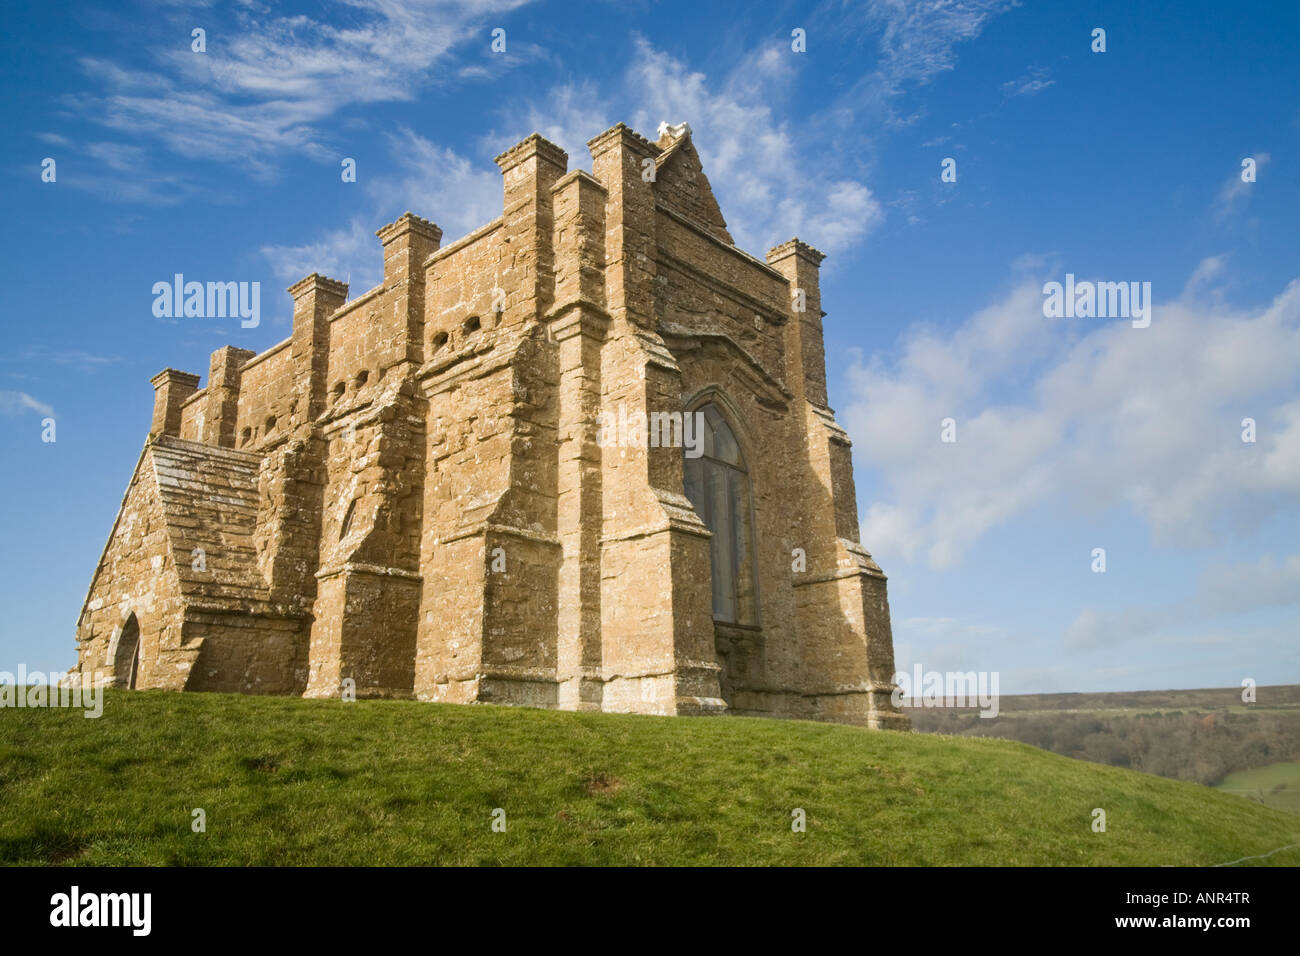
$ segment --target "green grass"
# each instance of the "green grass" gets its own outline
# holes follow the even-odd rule
[[[1300,814],[1300,761],[1286,761],[1230,774],[1214,788],[1224,792],[1236,794],[1255,800],[1267,806],[1293,813]]]
[[[1010,741],[892,733],[805,722],[739,718],[677,719],[379,701],[354,703],[161,692],[109,692],[101,719],[86,719],[74,709],[0,709],[0,862],[13,863],[188,865],[341,864],[1047,864],[1125,865],[1212,864],[1257,855],[1300,840],[1300,819],[1242,798],[1195,785],[1073,760]],[[1292,848],[1260,862],[1296,866],[1300,851]],[[807,833],[791,832],[792,809],[806,809]],[[1106,809],[1107,832],[1091,832],[1092,809]],[[191,832],[192,809],[206,810],[206,833]],[[506,810],[506,833],[491,831],[492,809]]]

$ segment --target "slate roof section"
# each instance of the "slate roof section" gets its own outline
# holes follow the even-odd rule
[[[199,605],[251,609],[249,605],[266,601],[269,592],[258,566],[255,536],[258,518],[260,455],[163,436],[152,441],[147,448],[148,462],[154,473],[183,594]],[[192,565],[195,548],[203,549],[206,571],[195,571]]]

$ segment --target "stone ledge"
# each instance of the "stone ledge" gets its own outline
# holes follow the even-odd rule
[[[169,367],[159,372],[148,381],[156,388],[165,383],[176,384],[197,387],[201,377],[196,374],[180,371]]]
[[[401,578],[418,582],[423,580],[423,576],[419,573],[408,571],[404,569],[387,567],[356,562],[348,562],[340,566],[333,568],[325,568],[318,571],[314,575],[317,580],[323,580],[347,573],[367,574],[368,575]]]
[[[358,308],[381,294],[384,290],[383,282],[350,301],[346,302],[330,315],[328,321],[332,323],[351,314]]]
[[[769,265],[793,255],[798,255],[815,266],[819,266],[826,256],[820,251],[796,237],[777,246],[768,251],[766,258]]]
[[[441,228],[431,221],[407,211],[396,220],[381,227],[375,234],[384,245],[409,232],[422,236],[436,243],[440,241],[443,234]]]
[[[314,272],[288,287],[286,291],[296,300],[308,293],[314,291],[320,291],[346,298],[349,284]]]
[[[533,133],[522,141],[496,157],[495,161],[502,173],[507,172],[528,159],[534,157],[547,161],[563,170],[567,169],[568,155],[561,147],[547,140],[537,133]]]
[[[180,452],[239,462],[254,466],[260,465],[262,457],[260,454],[222,446],[217,446],[172,436],[161,435],[152,439],[148,444]]]
[[[657,145],[636,132],[624,123],[620,122],[588,141],[587,145],[593,156],[608,149],[609,141],[617,138],[630,147],[648,157],[657,157],[661,150]]]
[[[240,366],[240,374],[257,365],[291,345],[292,341],[292,336],[291,336],[255,355]]]
[[[572,182],[578,181],[585,185],[589,185],[604,193],[608,192],[608,188],[590,173],[579,168],[569,172],[558,180],[551,188],[551,192],[560,192]]]
[[[423,266],[428,267],[452,255],[478,240],[485,237],[502,226],[505,217],[499,217],[469,233],[460,239],[430,254],[424,261]]]
[[[729,244],[710,231],[702,224],[660,201],[656,201],[656,211],[665,214],[723,251],[740,258],[750,265],[758,268],[783,284],[788,283],[786,277],[771,267],[773,260],[770,253],[766,264],[761,260],[733,244]]]

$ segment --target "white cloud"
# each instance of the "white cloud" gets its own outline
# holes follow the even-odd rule
[[[54,416],[54,411],[52,407],[21,391],[0,390],[0,414],[9,415],[16,415],[26,411],[34,411],[44,416]]]
[[[121,357],[114,355],[104,355],[91,353],[81,350],[56,350],[38,346],[23,350],[19,359],[22,363],[33,362],[49,362],[59,366],[75,368],[84,371],[90,371],[121,362]]]
[[[1244,206],[1251,192],[1258,187],[1256,182],[1247,182],[1242,179],[1243,169],[1239,168],[1232,173],[1219,191],[1212,210],[1215,221],[1221,223],[1229,219],[1239,208]],[[1271,154],[1264,152],[1253,154],[1257,176],[1271,160]]]
[[[1197,266],[1185,285],[1182,295],[1183,299],[1191,299],[1205,291],[1213,291],[1215,283],[1226,277],[1227,256],[1210,256],[1202,260]]]
[[[1064,646],[1070,651],[1090,651],[1112,646],[1130,646],[1141,639],[1165,635],[1169,643],[1196,644],[1222,643],[1230,639],[1241,640],[1240,628],[1226,636],[1221,632],[1211,631],[1192,637],[1189,633],[1214,618],[1229,617],[1259,610],[1300,604],[1300,552],[1280,562],[1266,554],[1256,561],[1231,564],[1217,563],[1206,568],[1201,574],[1194,594],[1178,601],[1157,605],[1137,605],[1111,610],[1086,609],[1080,612],[1064,633]]]
[[[862,6],[849,8],[850,15],[858,13],[867,27],[880,30],[877,68],[867,73],[829,109],[838,126],[848,129],[866,122],[905,126],[920,115],[901,115],[898,109],[901,95],[910,87],[925,85],[938,74],[953,69],[956,63],[956,46],[978,37],[988,20],[1015,6],[1016,0],[872,0]],[[828,22],[823,27],[843,29],[843,25]]]
[[[546,92],[544,99],[527,104],[523,121],[518,121],[514,103],[504,121],[510,124],[504,132],[495,132],[486,139],[493,154],[499,154],[535,132],[564,149],[569,154],[570,168],[590,168],[587,141],[614,125],[621,118],[615,115],[611,104],[592,81],[562,83]]]
[[[118,142],[100,141],[77,143],[63,137],[57,137],[62,151],[55,155],[58,165],[58,183],[92,194],[96,199],[164,206],[202,195],[210,199],[211,191],[198,186],[189,176],[155,168],[152,155],[142,147]],[[119,229],[124,226],[123,218],[116,219]]]
[[[112,142],[91,142],[85,148],[86,154],[101,161],[111,169],[120,172],[136,172],[142,168],[145,152],[142,147]]]
[[[315,271],[348,282],[350,298],[363,294],[382,280],[384,256],[374,230],[408,211],[435,221],[444,232],[444,246],[501,214],[503,184],[499,170],[489,163],[481,166],[404,128],[388,135],[389,148],[397,166],[395,174],[367,180],[366,194],[373,202],[375,211],[367,222],[356,216],[345,226],[329,231],[302,245],[266,245],[260,251],[269,261],[276,277],[288,285]]]
[[[737,245],[759,255],[795,234],[834,255],[861,240],[884,219],[881,204],[853,168],[811,132],[821,120],[813,116],[798,130],[776,116],[771,104],[782,101],[795,77],[794,60],[780,44],[754,48],[726,69],[709,74],[691,69],[682,61],[637,36],[625,74],[613,85],[578,79],[556,85],[529,103],[510,102],[501,126],[482,142],[492,152],[502,151],[535,131],[568,151],[571,167],[590,167],[586,141],[622,119],[652,138],[660,121],[689,121],[696,132],[695,142]],[[400,171],[371,184],[367,190],[388,217],[408,208],[439,223],[449,240],[500,214],[500,176],[490,163],[471,160],[406,129],[389,137]],[[953,45],[977,36],[988,17],[1006,8],[1005,2],[963,2],[916,7],[892,2],[876,4],[868,20],[881,30],[882,68],[876,79],[893,92],[905,81],[922,81],[954,64]],[[308,256],[357,264],[360,228],[356,223],[303,246],[266,248],[283,270],[302,268]],[[855,109],[846,101],[830,108],[843,118]]]
[[[1065,631],[1064,638],[1065,648],[1075,651],[1089,651],[1117,644],[1129,645],[1135,640],[1174,624],[1165,609],[1139,606],[1116,611],[1104,612],[1089,608],[1081,612]]]
[[[867,16],[883,27],[879,45],[882,61],[879,72],[893,91],[906,82],[924,83],[938,73],[953,69],[955,62],[954,46],[979,36],[987,20],[1015,6],[1015,0],[881,0],[874,0],[867,6]]]
[[[476,162],[448,148],[442,147],[404,127],[387,136],[390,153],[396,161],[396,175],[378,177],[365,188],[376,203],[383,221],[388,221],[408,210],[435,221],[444,231],[444,243],[449,243],[501,215],[504,189],[500,170],[491,162]]]
[[[1054,80],[1049,79],[1050,71],[1044,68],[1031,67],[1028,72],[1016,79],[1007,82],[1002,85],[1003,94],[1009,98],[1035,95],[1055,84]]]
[[[207,54],[192,53],[188,40],[164,55],[155,70],[126,68],[104,59],[82,58],[79,66],[104,94],[69,98],[68,105],[112,129],[158,138],[181,156],[244,164],[256,175],[271,175],[280,153],[302,153],[321,160],[334,158],[320,122],[350,105],[409,100],[418,89],[456,72],[433,69],[475,49],[483,52],[486,72],[508,68],[524,55],[536,55],[534,46],[514,44],[511,55],[488,59],[487,25],[528,0],[348,0],[333,5],[347,25],[335,26],[306,14],[274,15],[259,5],[237,9],[233,26],[209,32]],[[467,44],[479,32],[481,48]]]
[[[892,555],[940,568],[955,565],[984,534],[1049,499],[1092,515],[1123,502],[1149,526],[1157,543],[1191,547],[1213,544],[1225,518],[1254,523],[1300,502],[1300,282],[1293,282],[1265,308],[1243,312],[1180,300],[1156,305],[1151,327],[1137,330],[1124,320],[1052,320],[1042,317],[1041,281],[1028,280],[948,333],[926,328],[908,335],[896,360],[859,360],[848,371],[854,397],[843,413],[862,467],[880,473],[887,492],[866,510],[862,539],[883,563]],[[948,416],[957,420],[957,443],[940,442],[940,421]],[[1247,416],[1258,422],[1257,443],[1242,443],[1240,422]]]
[[[264,245],[260,251],[267,258],[276,277],[288,286],[314,272],[349,283],[349,293],[352,298],[369,290],[382,278],[382,253],[374,228],[355,218],[345,226],[327,232],[315,240],[301,245]]]
[[[789,66],[763,51],[754,51],[717,84],[639,38],[636,54],[612,99],[587,82],[561,84],[525,107],[526,121],[506,120],[510,125],[487,136],[482,144],[494,153],[505,150],[535,130],[567,150],[571,168],[590,166],[586,142],[622,117],[651,136],[661,119],[685,119],[700,131],[695,140],[733,236],[740,246],[758,255],[796,234],[831,253],[845,249],[871,230],[882,218],[881,208],[868,187],[852,178],[824,175],[825,158],[803,147],[785,125],[776,120],[766,100],[771,91],[757,84],[760,78],[778,82]],[[502,198],[501,174],[489,160],[475,161],[404,128],[387,137],[398,171],[368,182],[367,193],[375,202],[377,224],[408,209],[439,223],[448,242],[500,215]],[[377,277],[378,247],[356,221],[302,246],[265,246],[278,277],[291,281],[317,269],[350,267],[354,274]]]
[[[1300,552],[1280,562],[1271,555],[1264,555],[1257,562],[1211,567],[1202,576],[1197,590],[1196,610],[1211,615],[1230,614],[1264,608],[1300,604]]]
[[[528,0],[451,0],[399,3],[382,0],[348,0],[346,26],[332,26],[322,14],[281,16],[252,5],[237,11],[234,28],[210,33],[208,54],[194,54],[185,43],[166,53],[154,69],[127,68],[102,59],[84,58],[80,66],[105,93],[69,103],[97,121],[122,132],[158,138],[182,156],[243,164],[256,177],[272,176],[280,157],[289,152],[336,161],[325,119],[352,105],[411,99],[422,86],[508,68],[520,58],[544,58],[539,49],[512,37],[511,55],[464,62],[498,19]],[[883,220],[882,207],[853,164],[812,134],[823,118],[808,116],[797,130],[775,117],[771,105],[783,98],[797,75],[794,58],[778,43],[753,49],[726,69],[706,76],[638,37],[626,74],[612,94],[583,79],[558,85],[528,107],[528,125],[511,138],[493,133],[496,148],[504,149],[535,129],[567,149],[574,165],[587,165],[585,141],[621,118],[651,134],[661,119],[690,121],[699,133],[697,143],[739,246],[760,253],[795,234],[834,254],[850,247]],[[880,61],[871,95],[888,101],[908,82],[921,82],[954,65],[954,45],[977,36],[988,18],[1009,6],[1004,0],[952,0],[923,4],[878,0],[865,11],[865,25],[879,31]],[[454,233],[473,226],[468,219],[482,213],[482,173],[469,166],[448,177],[470,187],[467,202],[454,193],[423,190],[441,206],[421,211]],[[423,151],[413,162],[435,161],[440,172],[463,160],[416,136],[402,136]],[[112,169],[139,158],[127,147],[100,145],[100,160]],[[317,241],[343,257],[354,248],[351,229]],[[839,123],[858,122],[851,95],[827,108]],[[410,178],[398,175],[385,183],[393,194],[412,191]],[[122,198],[144,197],[129,188]]]
[[[875,227],[884,218],[879,204],[865,184],[827,171],[835,166],[814,150],[804,148],[788,125],[776,118],[769,103],[780,95],[773,89],[786,78],[786,70],[760,53],[750,55],[725,77],[711,79],[641,39],[626,82],[634,103],[633,126],[652,133],[660,121],[688,121],[696,132],[694,140],[736,243],[760,256],[769,248],[797,235],[832,253],[841,251]]]
[[[795,234],[834,255],[864,238],[884,220],[882,205],[862,178],[854,159],[859,150],[841,147],[827,137],[831,130],[859,129],[880,115],[893,116],[894,102],[909,84],[920,84],[955,65],[955,46],[978,36],[988,19],[1015,5],[1014,0],[935,0],[921,4],[908,0],[877,0],[846,13],[880,34],[878,68],[820,113],[792,122],[778,119],[772,105],[783,101],[799,75],[786,41],[755,48],[723,70],[698,71],[640,37],[622,84],[600,96],[590,84],[567,84],[549,92],[532,111],[533,126],[570,152],[571,162],[586,166],[585,141],[621,118],[651,137],[660,121],[689,122],[696,132],[695,143],[737,245],[759,255]],[[810,33],[815,44],[816,29],[853,29],[840,11],[823,19]]]
[[[881,207],[868,187],[851,176],[825,172],[836,164],[776,118],[769,104],[780,96],[790,74],[789,59],[766,47],[752,51],[721,76],[705,75],[639,37],[622,82],[602,92],[590,83],[563,83],[529,105],[527,128],[512,124],[510,134],[493,134],[492,147],[502,150],[534,130],[569,151],[571,167],[590,167],[586,141],[621,119],[652,139],[660,121],[689,122],[695,132],[694,141],[736,244],[758,255],[795,234],[834,254],[868,233],[883,218]]]

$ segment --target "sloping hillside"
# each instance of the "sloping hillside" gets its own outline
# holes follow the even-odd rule
[[[1102,865],[1214,864],[1260,855],[1300,840],[1300,819],[1203,786],[1072,760],[1009,741],[881,732],[803,722],[732,718],[675,719],[395,702],[345,702],[153,692],[111,692],[99,720],[72,710],[0,709],[0,862],[100,864],[1075,864]],[[1297,865],[1300,849],[1289,849],[1257,863]],[[1092,832],[1094,807],[1106,812],[1106,833]],[[791,832],[796,808],[806,812],[806,833]],[[202,808],[207,832],[193,833],[194,810]],[[504,833],[492,829],[497,809],[504,810]]]
[[[1290,763],[1300,757],[1300,685],[1259,686],[1254,701],[1242,701],[1242,688],[1000,696],[997,717],[983,717],[977,708],[912,706],[904,708],[919,732],[1016,740],[1062,755],[1218,787],[1230,774]],[[1250,784],[1249,793],[1258,797],[1256,785]],[[1293,804],[1279,804],[1279,808],[1292,809]]]

